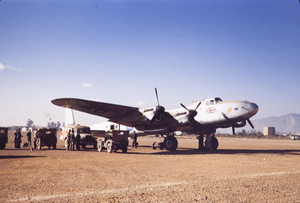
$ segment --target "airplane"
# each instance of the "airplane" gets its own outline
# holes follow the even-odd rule
[[[198,135],[199,145],[199,149],[217,150],[219,144],[215,134],[217,128],[226,128],[231,127],[234,135],[235,133],[235,128],[244,127],[248,121],[248,123],[253,129],[254,127],[250,120],[250,118],[258,112],[258,105],[252,102],[236,100],[230,101],[223,101],[218,97],[204,99],[199,101],[193,102],[187,107],[181,103],[181,107],[167,110],[162,106],[160,104],[157,90],[155,87],[155,92],[158,105],[156,107],[144,108],[140,108],[120,105],[74,98],[60,98],[50,101],[55,105],[76,110],[90,114],[108,118],[108,121],[122,125],[133,127],[145,135],[154,134],[159,134],[164,137],[163,146],[166,150],[172,151],[177,149],[178,145],[178,142],[173,132],[179,131],[187,133],[192,133]],[[204,143],[203,141],[204,137],[206,138]]]
[[[300,140],[300,134],[290,134],[289,137],[293,140]]]

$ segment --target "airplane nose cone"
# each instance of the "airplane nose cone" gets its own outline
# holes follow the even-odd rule
[[[252,115],[255,115],[257,113],[259,109],[258,105],[254,103],[250,103],[250,113],[251,111]]]

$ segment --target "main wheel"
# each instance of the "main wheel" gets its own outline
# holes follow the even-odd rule
[[[102,146],[103,148],[102,143],[102,141],[99,141],[97,145],[99,153],[100,152],[102,151]]]
[[[37,143],[37,149],[41,150],[42,144],[41,138],[37,138],[36,145]]]
[[[209,150],[216,150],[218,147],[218,143],[219,145],[217,138],[214,136],[208,136],[205,141],[205,148]]]
[[[165,149],[173,151],[177,149],[178,143],[177,139],[173,136],[169,136],[165,138],[164,141],[164,145]]]

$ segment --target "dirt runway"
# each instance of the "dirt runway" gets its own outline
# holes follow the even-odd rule
[[[63,147],[63,143],[59,141],[57,150],[46,149],[30,151],[29,148],[14,149],[11,137],[5,150],[0,150],[0,202],[300,202],[300,141],[276,139],[252,139],[230,138],[219,138],[219,151],[197,151],[197,138],[178,138],[178,150],[174,152],[154,150],[150,147],[154,141],[159,141],[159,138],[149,137],[138,138],[139,145],[137,149],[128,148],[128,154],[100,152],[94,149],[88,149],[80,151],[66,151]]]

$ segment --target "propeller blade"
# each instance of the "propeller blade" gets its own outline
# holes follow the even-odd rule
[[[232,130],[234,136],[235,134],[235,129],[234,125],[232,125]]]
[[[201,104],[201,102],[199,102],[199,103],[195,109],[196,111],[197,109]]]
[[[158,106],[160,106],[159,101],[157,89],[156,87],[155,90],[157,100]]]
[[[230,119],[222,112],[223,117],[228,121],[230,122]]]
[[[155,92],[158,105],[156,106],[153,117],[152,118],[150,121],[150,122],[152,125],[155,120],[160,120],[161,118],[161,116],[164,112],[165,114],[165,108],[162,106],[160,106],[159,101],[158,93],[157,88],[155,88]]]
[[[181,103],[180,103],[182,107],[186,109],[188,112],[189,110]]]
[[[252,128],[253,130],[254,128],[254,127],[252,123],[248,118],[247,121]]]

